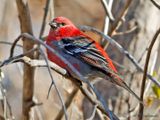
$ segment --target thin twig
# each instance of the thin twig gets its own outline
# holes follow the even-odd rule
[[[109,35],[112,35],[115,30],[116,30],[117,26],[121,20],[123,16],[124,17],[125,16],[132,1],[133,0],[128,0],[125,2],[125,6],[124,7],[114,22],[114,24],[113,24],[109,33]]]
[[[50,1],[49,12],[50,14],[49,15],[50,19],[53,19],[54,17],[54,13],[55,15],[54,10],[54,1],[56,0],[52,0]]]
[[[100,119],[101,120],[109,120],[107,119],[106,118],[103,114],[99,109],[97,109],[97,113]]]
[[[104,35],[104,33],[100,31],[95,28],[88,26],[80,26],[79,28],[84,31],[91,31],[105,38],[105,40],[109,41],[113,46],[114,46],[122,53],[134,64],[138,71],[143,72],[143,68],[139,65],[136,59],[126,50],[118,43],[112,38],[106,35]],[[154,78],[148,73],[147,72],[147,77],[159,87],[160,87],[160,85],[159,81],[158,81]]]
[[[156,2],[154,0],[150,0],[153,4],[154,5],[159,9],[160,9],[160,5]]]
[[[48,13],[50,2],[50,0],[46,0],[46,4],[44,9],[44,13],[42,23],[39,35],[39,38],[41,39],[44,37],[42,37],[44,33],[46,24],[46,21]],[[37,51],[36,50],[34,58],[37,59],[39,58],[39,52]],[[35,46],[40,47],[40,45],[37,45]]]
[[[0,63],[0,68],[4,66],[5,65],[11,64],[12,63],[19,62],[20,61],[22,57],[26,56],[28,54],[32,53],[38,49],[36,48],[34,48],[24,53],[13,57],[9,57],[9,59],[7,59]]]
[[[74,89],[70,95],[68,97],[67,102],[66,100],[65,104],[67,110],[71,104],[73,100],[77,94],[79,90],[77,87],[75,88]],[[55,118],[55,120],[61,120],[63,116],[64,113],[62,108],[58,113],[58,114]]]
[[[55,82],[51,73],[51,70],[49,66],[48,60],[45,55],[43,51],[40,49],[39,49],[42,56],[43,56],[46,63],[49,74],[52,81],[50,86],[51,86],[50,88],[52,87],[52,85],[54,86],[59,97],[61,102],[64,113],[65,117],[66,120],[68,120],[68,117],[66,107],[63,100],[62,96]],[[49,95],[49,93],[51,89],[50,89],[49,88],[48,94],[47,98]]]
[[[50,0],[47,0],[46,3],[44,10],[44,12],[42,24],[39,36],[39,38],[42,38],[45,28],[47,15],[48,13],[50,2]]]
[[[140,57],[138,58],[137,62],[140,63],[145,54],[148,50],[148,46],[142,53]]]
[[[122,17],[124,17],[125,16],[132,1],[133,0],[127,0],[125,3],[125,5],[121,12],[117,15],[117,17],[114,22],[112,26],[111,27],[110,31],[109,31],[108,35],[112,36],[112,35],[115,31],[117,29],[119,29],[117,28],[121,25],[119,25],[122,19]],[[105,50],[106,50],[106,49],[109,44],[108,42],[104,41],[102,44]]]
[[[9,113],[13,120],[14,120],[15,117],[13,115],[12,109],[10,104],[7,98],[6,101],[9,109]]]
[[[113,16],[110,8],[106,0],[101,0],[102,4],[104,7],[105,11],[108,16],[110,20],[114,21],[114,17]]]
[[[32,108],[35,112],[37,116],[38,120],[44,120],[44,119],[40,110],[38,106],[34,106],[34,108]],[[35,101],[36,105],[39,104],[37,105],[42,105],[43,103],[40,104],[38,100],[34,95],[33,97],[33,101]],[[33,120],[35,119],[34,117]]]
[[[90,117],[85,120],[93,120],[95,116],[97,108],[98,105],[94,105],[93,111]]]
[[[148,68],[150,57],[153,46],[156,41],[156,40],[160,33],[160,27],[156,32],[154,36],[148,49],[148,51],[145,64],[144,68],[144,72],[141,86],[140,98],[143,102],[143,100],[145,88],[146,79],[147,75]],[[143,114],[144,106],[140,104],[139,111],[139,116],[138,114],[139,120],[141,120],[143,119]]]
[[[130,29],[126,31],[122,32],[117,32],[113,35],[116,36],[127,34],[134,32],[136,29],[137,31],[137,28],[139,27],[135,26]]]
[[[15,47],[16,46],[18,41],[20,40],[21,36],[19,36],[13,43],[10,50],[10,54],[9,58],[13,57],[13,55]]]
[[[155,71],[155,67],[157,64],[156,63],[158,55],[157,52],[159,51],[156,51],[153,57],[152,66],[151,64],[150,70],[150,74],[152,74],[153,75]],[[152,84],[151,81],[148,81],[146,86],[145,89],[144,93],[144,97],[148,94]]]
[[[112,61],[115,66],[120,68],[123,69],[130,71],[128,70],[130,69],[128,69],[123,65],[119,63],[118,62],[113,60],[114,61]]]
[[[0,41],[0,44],[10,45],[14,45],[13,44],[12,42],[4,41]],[[21,47],[22,49],[23,46],[19,44],[16,44],[17,47]]]
[[[2,101],[3,107],[4,108],[2,108],[4,113],[3,116],[3,117],[6,119],[4,120],[9,119],[7,112],[9,111],[9,116],[10,114],[11,119],[14,118],[13,114],[12,109],[8,101],[6,94],[6,88],[5,90],[3,83],[2,85],[2,81],[0,81],[0,90],[3,97]],[[8,108],[10,110],[7,110],[7,106]]]
[[[103,29],[104,34],[108,34],[109,27],[110,23],[110,20],[108,16],[106,15],[104,23],[104,31]],[[113,0],[109,0],[108,3],[108,9],[111,13],[112,8]],[[105,3],[106,4],[107,4],[107,0],[103,1],[105,0],[101,0],[102,3],[105,8],[106,9]],[[103,44],[104,40],[103,38],[101,41],[101,44]]]
[[[128,117],[127,115],[128,120],[131,120],[130,112],[131,104],[129,103],[130,99],[130,94],[128,94],[126,101],[128,108]],[[131,77],[128,85],[130,86],[128,87],[131,87],[135,73],[133,72],[131,75]]]

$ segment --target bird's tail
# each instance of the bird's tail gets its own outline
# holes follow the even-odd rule
[[[127,84],[123,82],[124,85],[121,86],[126,89],[128,91],[134,96],[136,97],[134,98],[138,98],[137,99],[141,104],[145,104],[143,102],[138,95],[129,88]]]
[[[145,104],[143,102],[137,94],[131,90],[128,86],[123,80],[117,78],[114,80],[114,84],[115,83],[120,86],[127,90],[129,92],[142,104]]]
[[[111,71],[108,72],[107,70],[107,72],[105,71],[108,75],[110,79],[110,80],[112,83],[124,88],[125,89],[133,95],[140,103],[144,105],[143,101],[137,96],[138,95],[134,93],[123,80],[123,79],[117,72]]]

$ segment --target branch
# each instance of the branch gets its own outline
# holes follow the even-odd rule
[[[13,43],[12,42],[4,41],[0,41],[0,44],[9,45],[13,45]],[[21,47],[22,49],[23,46],[19,44],[15,45],[18,47]]]
[[[109,35],[112,35],[113,33],[116,29],[116,28],[121,20],[123,16],[124,17],[125,16],[130,5],[132,1],[133,0],[127,0],[125,3],[125,5],[121,12],[120,13],[117,17],[113,24],[109,33]]]
[[[108,16],[106,15],[104,23],[104,31],[103,29],[104,34],[108,34],[109,26],[110,20]],[[101,0],[102,3],[105,9],[107,9],[107,7],[109,8],[108,9],[111,13],[112,8],[113,0],[109,0],[108,2],[108,6],[107,6],[105,6],[106,3],[107,5],[107,0]],[[101,41],[101,44],[103,44],[104,40],[103,38]]]
[[[49,11],[49,18],[52,19],[54,18],[54,13],[55,15],[54,10],[54,4],[55,0],[51,0],[50,2]]]
[[[68,97],[67,102],[66,100],[65,104],[67,110],[71,104],[73,100],[77,94],[79,90],[77,87],[76,87]],[[55,119],[56,120],[61,120],[63,116],[64,113],[62,108],[58,113],[58,114]]]
[[[154,5],[159,9],[160,9],[160,5],[158,5],[158,3],[153,0],[150,0],[153,4]]]
[[[130,29],[126,31],[122,32],[117,32],[113,35],[116,36],[127,34],[134,32],[136,29],[137,31],[137,28],[139,27],[135,26]]]
[[[13,114],[12,109],[6,95],[7,93],[6,94],[6,89],[4,88],[3,81],[2,82],[3,76],[2,78],[0,74],[0,91],[1,95],[0,96],[1,96],[1,100],[2,106],[3,116],[5,120],[8,119],[12,118],[10,119],[14,118]],[[1,75],[1,70],[0,73]],[[8,114],[9,111],[9,116]],[[1,120],[1,116],[0,119]]]
[[[10,51],[10,55],[9,58],[13,57],[13,55],[15,47],[16,46],[18,41],[20,40],[21,36],[19,36],[12,44]]]
[[[95,28],[88,26],[80,26],[79,28],[83,31],[91,31],[101,36],[106,40],[108,41],[114,46],[122,53],[134,64],[138,71],[139,70],[141,72],[143,72],[143,68],[139,65],[136,59],[126,50],[118,43],[113,39],[110,37],[106,35],[104,35],[104,33],[100,31]],[[148,73],[147,72],[147,77],[159,87],[160,87],[160,85],[159,81],[158,81],[154,78]]]
[[[127,0],[125,3],[125,5],[123,9],[121,10],[117,16],[117,17],[114,22],[113,25],[112,25],[110,30],[109,31],[108,35],[112,36],[115,31],[119,26],[119,24],[122,19],[122,17],[124,17],[125,16],[132,1],[133,0]],[[106,49],[109,44],[108,42],[104,41],[102,44],[103,47],[106,51]]]
[[[151,53],[153,46],[156,41],[157,38],[160,33],[160,27],[156,32],[154,36],[148,49],[148,51],[145,64],[143,77],[141,87],[140,99],[143,101],[143,97],[144,93],[146,80],[148,68],[149,61]],[[139,116],[139,120],[142,120],[143,118],[143,114],[144,106],[140,104],[139,113],[138,118]]]
[[[13,57],[9,57],[9,59],[7,59],[0,63],[0,68],[6,65],[13,63],[18,62],[22,60],[23,61],[23,59],[20,59],[23,57],[37,50],[37,48],[34,48],[24,53]],[[27,58],[28,58],[28,57],[27,56]]]
[[[29,120],[29,112],[34,103],[32,100],[33,95],[34,91],[34,69],[31,67],[25,64],[24,63],[24,67],[23,84],[23,100],[22,104],[23,103],[22,107],[23,115],[23,120]],[[24,2],[24,0],[16,0],[17,7],[19,15],[19,18],[21,30],[22,34],[24,32],[30,33],[28,34],[33,34],[32,25],[31,20],[30,13],[29,9],[28,4],[27,2]],[[23,50],[24,52],[29,50],[33,48],[34,45],[32,41],[25,40],[26,38],[24,39],[23,44]],[[31,58],[34,58],[34,54],[33,53],[31,54],[26,55]]]
[[[49,74],[52,81],[49,89],[48,92],[47,99],[49,97],[49,93],[51,89],[52,85],[54,86],[59,97],[62,105],[63,110],[65,115],[65,119],[68,120],[67,111],[65,106],[63,100],[62,96],[57,86],[54,81],[53,77],[51,73],[51,71],[48,60],[45,55],[43,51],[40,49],[39,48],[40,52],[44,58],[44,59],[46,63]]]
[[[102,4],[104,7],[105,11],[108,16],[110,20],[114,21],[114,18],[111,12],[110,6],[108,4],[106,0],[101,0]]]
[[[50,2],[50,0],[47,0],[46,3],[46,5],[44,9],[44,12],[42,24],[39,36],[39,38],[42,38],[42,34],[43,35],[46,23],[46,20],[49,8]]]
[[[93,111],[90,117],[85,120],[93,120],[95,116],[97,108],[97,105],[94,105]]]

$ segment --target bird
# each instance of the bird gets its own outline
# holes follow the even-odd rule
[[[125,89],[133,95],[139,102],[143,104],[143,103],[136,93],[133,92],[124,81],[118,72],[112,61],[109,56],[106,52],[101,46],[101,45],[89,36],[75,26],[69,19],[65,17],[60,16],[55,18],[50,22],[49,21],[50,29],[48,35],[46,39],[46,44],[52,48],[62,56],[83,76],[88,79],[97,78],[101,78],[121,87]],[[49,60],[55,63],[61,67],[67,70],[68,73],[75,78],[79,79],[67,65],[67,64],[56,55],[54,53],[47,49],[47,56]]]

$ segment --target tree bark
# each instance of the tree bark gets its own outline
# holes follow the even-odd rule
[[[29,112],[31,108],[34,104],[32,100],[33,95],[34,91],[34,68],[33,68],[26,64],[24,64],[24,68],[23,83],[23,103],[22,107],[23,115],[23,120],[29,120]],[[19,17],[21,29],[22,34],[24,32],[26,32],[33,35],[31,20],[30,15],[29,8],[27,2],[26,3],[22,0],[16,0],[18,10],[19,14]],[[33,42],[26,40],[24,40],[23,43],[23,52],[27,51],[33,48],[34,45]],[[33,59],[34,58],[34,54],[33,53],[28,55],[26,56]]]

